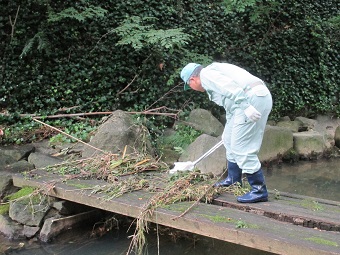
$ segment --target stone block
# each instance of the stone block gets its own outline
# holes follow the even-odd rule
[[[41,223],[46,213],[50,208],[50,202],[48,201],[48,197],[44,196],[41,199],[33,197],[23,197],[17,200],[10,202],[9,215],[11,219],[28,226],[40,226]]]
[[[276,159],[278,155],[283,155],[290,151],[293,147],[293,133],[290,129],[282,127],[272,126],[267,125],[265,129],[262,145],[260,151],[258,155],[261,161],[268,161]]]
[[[212,112],[202,109],[194,109],[190,114],[186,124],[192,127],[197,130],[201,131],[206,134],[216,137],[222,135],[224,128],[223,124],[216,118],[210,113]]]
[[[23,237],[22,234],[23,226],[12,221],[8,216],[0,215],[0,233],[6,237],[10,239],[13,239]]]
[[[299,121],[279,121],[276,126],[285,128],[289,129],[293,132],[298,132],[302,125],[303,124]]]
[[[305,132],[293,133],[294,141],[294,148],[297,153],[302,157],[310,157],[311,154],[321,154],[324,150],[326,148],[323,135],[317,132],[313,131],[309,131]]]
[[[25,225],[24,226],[22,232],[23,236],[25,236],[27,238],[31,238],[36,235],[39,230],[40,230],[40,227],[33,227]]]
[[[4,169],[6,171],[13,173],[20,173],[25,171],[29,171],[35,168],[35,166],[27,161],[25,160],[22,160],[15,162],[11,164],[5,166]]]
[[[31,153],[28,158],[28,162],[34,165],[36,169],[37,168],[43,168],[47,166],[56,165],[54,164],[59,164],[64,161],[63,160],[59,158],[44,154],[45,153],[36,152],[35,153]]]
[[[94,147],[99,149],[105,151],[115,153],[120,153],[124,151],[126,145],[126,153],[132,153],[136,152],[153,155],[154,152],[151,144],[150,135],[148,131],[145,127],[141,125],[137,125],[129,114],[121,110],[117,110],[99,127],[95,135],[91,139],[89,143],[93,147],[85,146],[81,156],[85,158],[91,157],[97,154],[101,154],[103,152],[92,148]]]
[[[317,121],[316,120],[303,117],[297,117],[296,116],[295,121],[297,121],[301,123],[301,127],[306,131],[311,130],[313,130],[317,123]]]
[[[220,141],[221,137],[217,138],[206,134],[203,134],[197,138],[194,142],[189,145],[179,159],[180,162],[191,161],[195,161]],[[203,173],[212,173],[217,176],[221,174],[226,167],[226,151],[224,146],[222,145],[215,151],[196,165],[197,168]]]

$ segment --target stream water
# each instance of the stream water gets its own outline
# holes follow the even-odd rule
[[[265,169],[264,172],[267,184],[269,190],[274,190],[292,193],[325,199],[329,200],[340,201],[340,157],[335,159],[314,161],[306,162],[302,161],[292,164],[285,164],[280,167],[276,166],[272,169]]]
[[[300,162],[292,164],[284,164],[280,166],[275,166],[271,169],[264,169],[267,185],[269,190],[276,190],[276,192],[287,192],[337,201],[340,201],[340,158],[328,160],[320,160],[313,162]],[[41,255],[45,254],[64,255],[118,255],[127,254],[130,245],[131,239],[128,238],[132,233],[127,226],[118,230],[114,230],[99,238],[89,238],[88,230],[73,230],[62,235],[51,243],[46,244],[42,244],[35,242],[28,243],[24,241],[10,242],[0,237],[0,255],[2,250],[3,254],[28,255]],[[176,238],[175,234],[159,235],[156,231],[152,231],[149,235],[147,239],[148,246],[147,250],[148,254],[155,255],[181,254],[196,255],[204,254],[225,255],[266,255],[273,254],[238,245],[198,236],[187,238]],[[8,249],[11,245],[12,249]]]

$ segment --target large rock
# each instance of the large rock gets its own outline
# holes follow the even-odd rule
[[[305,132],[294,133],[293,135],[294,139],[294,147],[295,151],[299,154],[301,158],[310,158],[312,154],[313,156],[314,157],[322,153],[326,147],[325,144],[323,136],[319,133],[314,131],[307,131]]]
[[[291,130],[283,127],[272,126],[266,125],[262,146],[258,155],[261,161],[268,161],[275,160],[278,155],[284,155],[290,151],[293,147],[293,134]]]
[[[211,148],[221,140],[221,138],[216,138],[212,136],[205,134],[200,135],[194,142],[189,145],[179,159],[180,162],[193,161],[197,160],[200,157]],[[223,145],[214,152],[197,164],[196,167],[203,173],[212,173],[217,176],[223,172],[226,167],[226,151]]]
[[[22,160],[15,162],[11,164],[5,166],[4,169],[5,171],[13,173],[19,173],[27,171],[29,171],[35,168],[35,166],[27,161],[25,160]]]
[[[178,161],[179,158],[181,154],[175,150],[174,149],[166,148],[164,149],[162,149],[162,153],[163,153],[161,157],[162,162],[163,162],[168,165],[171,166],[175,163],[174,162]]]
[[[0,170],[4,170],[6,166],[10,165],[11,164],[16,162],[16,160],[10,156],[2,153],[0,153]]]
[[[317,124],[317,120],[311,119],[304,117],[297,117],[296,116],[295,121],[302,123],[299,125],[301,125],[301,129],[304,131],[306,131],[313,130],[314,128]]]
[[[12,183],[12,178],[11,174],[4,172],[0,172],[0,196],[1,198],[4,193],[5,193],[6,189],[8,189],[8,187],[12,185],[13,181]]]
[[[338,126],[340,126],[340,119],[338,118],[332,118],[328,116],[324,116],[320,115],[316,117],[317,123],[316,121],[315,125],[313,130],[320,133],[323,137],[325,144],[326,148],[332,148],[335,144],[335,132]]]
[[[201,131],[206,134],[216,137],[222,135],[224,128],[224,127],[220,121],[212,115],[209,111],[202,109],[195,109],[191,111],[191,112],[186,123],[187,125],[191,126],[195,129]]]
[[[19,145],[13,145],[2,147],[0,149],[0,157],[1,159],[1,155],[6,155],[12,158],[13,160],[13,162],[18,161],[24,158],[27,158],[30,153],[34,151],[34,146],[30,144],[24,144],[24,145],[17,146]]]
[[[97,133],[92,138],[89,144],[101,150],[113,153],[121,153],[124,149],[127,145],[127,153],[137,152],[143,154],[153,154],[150,140],[148,130],[144,127],[135,123],[130,115],[121,110],[117,110],[108,118],[106,122],[101,125],[98,129]],[[84,146],[82,156],[86,158],[102,152],[88,146]]]
[[[12,175],[9,173],[4,172],[0,172],[0,198],[2,198],[9,194],[10,194],[16,190],[17,189],[13,187],[13,182]]]
[[[22,235],[26,237],[27,238],[31,238],[37,234],[40,229],[41,228],[37,226],[35,227],[24,225],[22,232]]]
[[[12,221],[8,216],[0,215],[0,233],[6,237],[10,239],[14,239],[23,237],[22,230],[23,232],[23,226],[17,223]]]
[[[60,158],[45,154],[38,151],[34,152],[36,153],[31,153],[28,158],[28,161],[29,163],[34,165],[36,169],[37,168],[43,168],[49,166],[56,165],[54,164],[59,164],[64,161]]]
[[[22,224],[30,226],[40,226],[41,223],[46,213],[50,208],[51,201],[45,196],[39,197],[41,196],[34,196],[30,197],[24,197],[14,201],[11,201],[10,204],[9,215],[11,219],[16,221]]]

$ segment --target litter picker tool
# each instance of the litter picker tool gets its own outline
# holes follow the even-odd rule
[[[209,150],[194,162],[190,161],[184,162],[175,162],[174,164],[175,166],[168,172],[171,174],[173,174],[179,171],[190,171],[194,169],[195,165],[208,156],[221,146],[223,143],[222,139],[220,142],[215,145]]]

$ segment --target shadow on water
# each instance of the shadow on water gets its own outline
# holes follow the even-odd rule
[[[281,166],[275,166],[270,169],[264,169],[268,189],[327,199],[336,201],[340,201],[340,159],[332,160],[321,160],[313,162],[300,162],[293,164],[285,164]],[[6,240],[0,238],[0,254],[1,252],[1,246],[6,248],[3,254],[24,255],[43,255],[47,254],[60,255],[122,255],[127,253],[131,240],[129,237],[132,233],[128,233],[128,226],[119,230],[114,230],[99,238],[90,238],[90,230],[78,229],[69,231],[60,236],[52,242],[47,244],[42,244],[38,242],[26,243],[22,248],[18,248],[20,241],[12,243]],[[182,231],[182,235],[162,234],[158,234],[154,231],[148,235],[148,243],[147,254],[154,255],[158,254],[165,255],[176,254],[199,255],[203,254],[226,255],[269,255],[273,253],[261,251],[238,245],[200,236],[189,234]],[[183,236],[175,240],[174,242],[174,237]],[[12,249],[6,250],[11,245]]]

